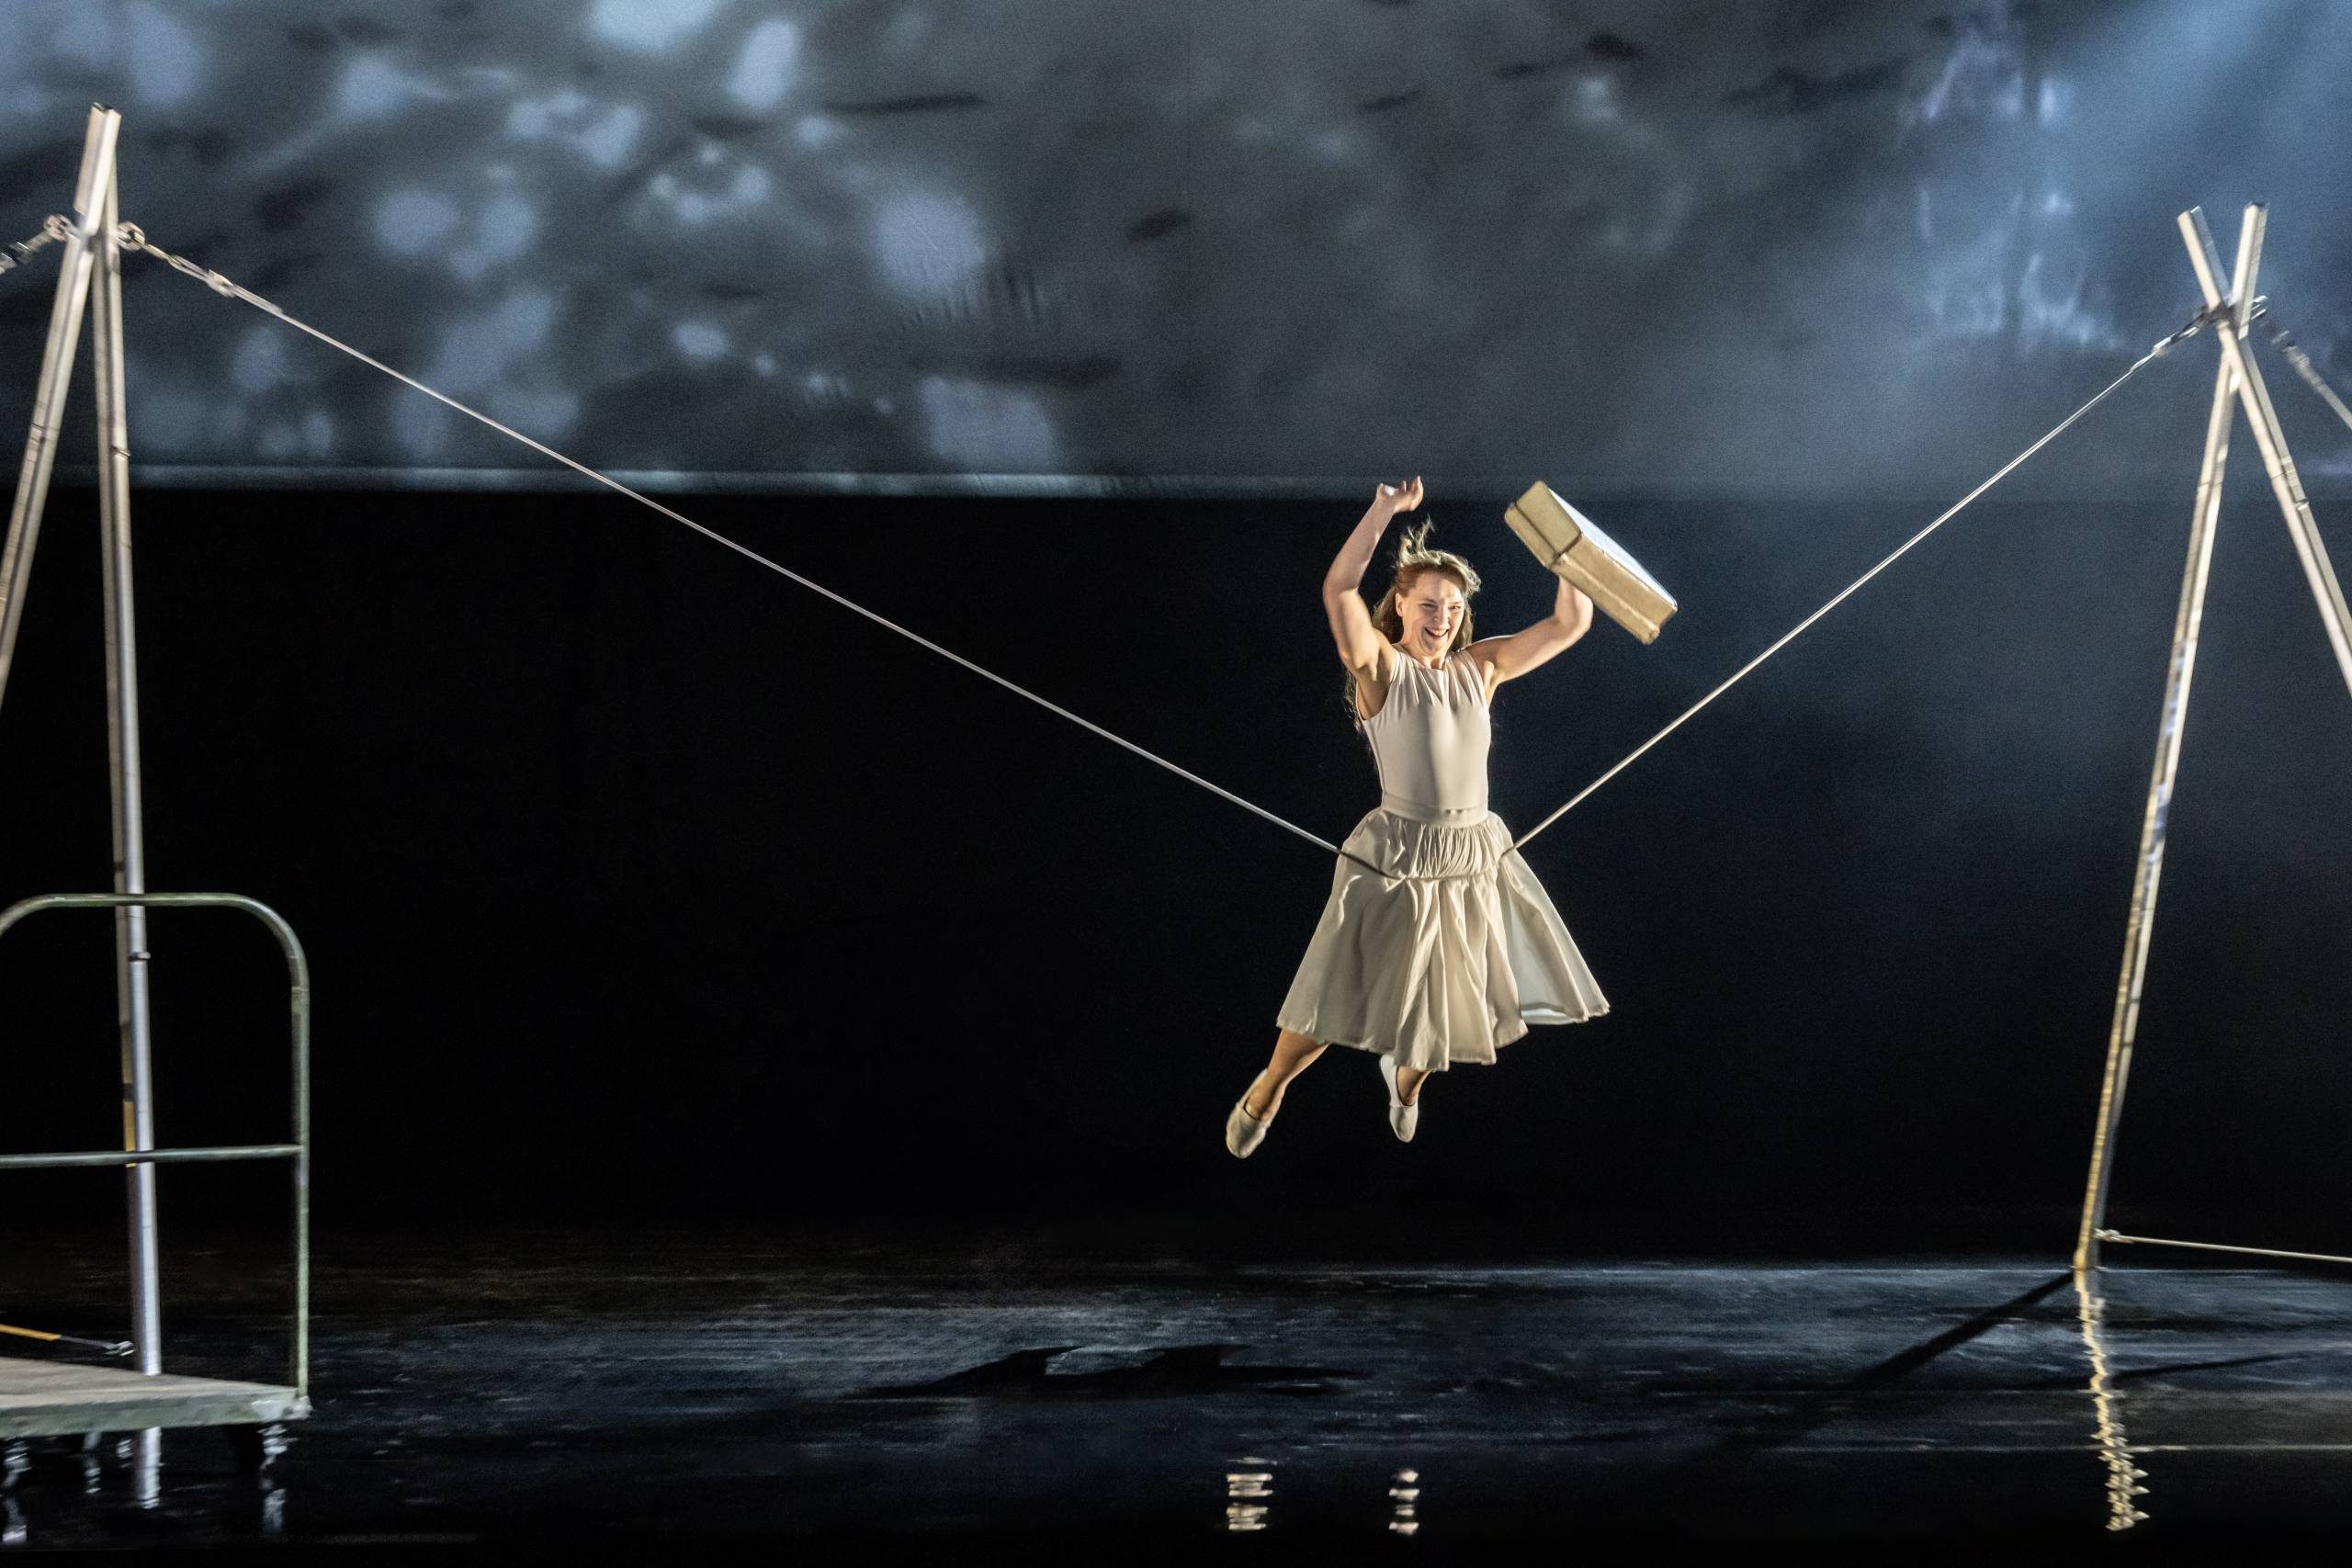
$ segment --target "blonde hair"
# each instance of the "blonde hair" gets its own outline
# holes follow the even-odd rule
[[[1423,575],[1434,571],[1451,578],[1464,593],[1464,615],[1446,652],[1449,657],[1474,641],[1473,618],[1467,601],[1477,592],[1481,581],[1475,568],[1461,555],[1429,546],[1426,542],[1434,522],[1428,519],[1400,534],[1389,586],[1371,610],[1372,623],[1383,637],[1394,645],[1405,633],[1397,601]],[[1354,676],[1348,676],[1345,699],[1351,718],[1362,724]]]

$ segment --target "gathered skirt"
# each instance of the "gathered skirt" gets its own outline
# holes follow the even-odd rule
[[[1495,814],[1461,825],[1421,822],[1379,807],[1365,816],[1342,847],[1388,875],[1343,856],[1338,861],[1329,898],[1276,1020],[1279,1026],[1319,1042],[1396,1054],[1401,1066],[1435,1072],[1460,1062],[1493,1064],[1498,1048],[1523,1036],[1531,1024],[1579,1022],[1606,1013],[1609,1005],[1550,899]]]

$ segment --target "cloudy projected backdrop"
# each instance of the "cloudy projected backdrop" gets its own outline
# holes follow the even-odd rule
[[[1409,3],[1406,0],[554,0],[336,4],[329,0],[9,0],[0,21],[0,233],[17,239],[68,203],[88,102],[125,111],[124,209],[153,236],[385,359],[601,468],[786,485],[803,475],[1078,475],[1311,481],[1404,469],[1508,482],[1835,487],[1984,473],[2188,315],[2196,300],[2171,217],[2201,202],[2228,243],[2243,201],[2275,203],[2266,291],[2331,371],[2347,322],[2345,117],[2333,111],[2352,60],[2352,17],[2327,3],[2068,5]],[[501,481],[544,461],[151,262],[130,283],[133,448],[148,476]],[[2211,371],[2204,345],[2064,452],[2070,473],[2101,483],[2186,486]],[[0,280],[0,374],[27,411],[53,273],[48,264]],[[2315,474],[2341,471],[2344,443],[2289,408]]]

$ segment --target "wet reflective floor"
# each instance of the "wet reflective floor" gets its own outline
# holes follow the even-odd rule
[[[1424,1545],[1532,1537],[2022,1538],[2195,1541],[2344,1529],[2352,1510],[2352,1277],[2164,1261],[2143,1249],[2081,1289],[2055,1258],[1800,1264],[1663,1259],[1483,1266],[1148,1259],[1012,1239],[795,1248],[769,1239],[546,1235],[320,1245],[311,1417],[261,1478],[243,1472],[221,1433],[168,1432],[148,1475],[135,1443],[40,1440],[11,1454],[4,1525],[10,1547],[355,1540],[434,1545],[537,1536],[776,1537],[876,1529],[954,1539],[1105,1530],[1163,1545],[1410,1538]],[[167,1370],[275,1378],[276,1259],[228,1247],[199,1250],[167,1280]],[[37,1246],[12,1249],[6,1292],[16,1321],[110,1337],[121,1321],[113,1261]]]

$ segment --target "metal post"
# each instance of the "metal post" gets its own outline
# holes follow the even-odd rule
[[[99,491],[115,861],[114,886],[119,895],[145,893],[142,805],[120,281],[116,183],[109,169],[104,186],[92,303],[94,378],[99,434]],[[118,964],[125,1149],[154,1148],[146,909],[129,905],[117,912]],[[162,1371],[155,1166],[142,1162],[127,1171],[134,1340],[139,1371],[152,1374]]]
[[[2233,295],[2233,330],[2218,333],[2224,358],[2237,373],[2239,399],[2246,412],[2274,491],[2348,691],[2352,689],[2352,613],[2334,571],[2255,356],[2243,346],[2253,299],[2249,287],[2239,287]],[[2209,306],[2222,299],[2212,245],[2199,209],[2190,209],[2179,221]],[[2249,245],[2258,254],[2267,224],[2267,207],[2249,205],[2243,215],[2240,251],[2241,269]]]
[[[2116,1138],[2135,1037],[2153,929],[2170,805],[2177,777],[2231,434],[2237,373],[2226,353],[2219,363],[2194,504],[2192,524],[2132,891],[2088,1180],[2073,1266],[2078,1272],[2099,1267],[2098,1232],[2104,1225]],[[2241,244],[2233,285],[2235,300],[2247,300],[2254,282],[2257,248]],[[2225,322],[2215,334],[2228,340],[2231,332]]]
[[[292,1385],[298,1398],[307,1402],[310,1348],[311,1253],[310,1243],[311,1096],[310,1054],[311,998],[307,961],[289,927],[273,915],[271,919],[288,951],[291,979],[293,1139],[300,1150],[293,1162],[293,1283],[294,1338],[292,1359]]]
[[[67,238],[36,391],[35,405],[5,547],[0,547],[0,696],[5,694],[55,455],[54,437],[61,423],[92,271],[91,242],[105,191],[111,188],[120,116],[103,106],[92,106],[75,196],[74,231]]]

